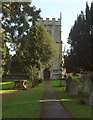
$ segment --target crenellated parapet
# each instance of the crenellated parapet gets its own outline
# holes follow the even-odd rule
[[[38,22],[39,26],[40,24],[47,25],[61,25],[61,19],[59,17],[57,21],[55,18],[52,18],[52,20],[51,20],[48,18],[47,17],[45,21],[42,17]]]

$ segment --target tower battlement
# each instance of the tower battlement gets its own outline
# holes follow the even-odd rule
[[[61,19],[59,17],[57,21],[55,18],[51,18],[53,19],[51,20],[48,18],[47,17],[45,21],[42,17],[38,22],[40,26],[40,24],[46,25],[50,24],[48,25],[61,25]]]

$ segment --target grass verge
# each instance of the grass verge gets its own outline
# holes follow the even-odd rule
[[[76,118],[91,118],[91,108],[88,104],[89,103],[88,98],[83,98],[81,97],[77,98],[73,98],[69,96],[67,92],[65,92],[65,88],[67,87],[59,87],[60,83],[60,81],[58,80],[54,80],[56,81],[51,81],[52,86],[55,88],[57,94],[59,95],[60,99],[68,99],[65,101],[66,100],[63,101],[64,105],[68,108],[69,112],[70,110]],[[87,104],[86,105],[83,105],[77,104],[80,99],[84,99],[85,100]]]
[[[15,79],[6,79],[6,82],[2,82],[0,85],[2,85],[2,90],[11,90],[14,86],[14,80],[17,80]],[[30,80],[28,80],[27,83],[30,87],[32,84]],[[20,80],[24,80],[22,79],[17,79]]]
[[[41,98],[42,99],[44,89],[43,85],[44,87],[44,83],[41,83],[38,87],[29,89],[27,90],[19,90],[19,91],[14,93],[13,96],[13,97],[5,99],[4,100],[2,103],[2,117],[5,118],[39,118],[40,108],[40,103],[38,102]],[[7,84],[8,85],[7,88],[9,88],[9,85]],[[5,85],[4,88],[6,88]]]

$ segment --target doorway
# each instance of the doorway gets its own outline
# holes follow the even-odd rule
[[[50,72],[49,68],[46,68],[44,72],[44,80],[49,80],[50,78]]]

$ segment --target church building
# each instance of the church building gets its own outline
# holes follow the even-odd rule
[[[64,74],[63,66],[64,62],[64,51],[62,37],[62,17],[60,12],[60,18],[57,19],[59,20],[55,20],[55,18],[52,18],[52,20],[49,20],[49,18],[46,18],[46,20],[44,20],[41,18],[38,22],[39,25],[43,24],[51,36],[51,38],[52,36],[54,40],[57,47],[58,47],[59,51],[59,58],[54,61],[53,63],[53,67],[50,71],[48,68],[44,71],[43,76],[42,80],[43,79],[49,79],[53,80],[54,79],[59,80],[57,79],[62,79]]]

